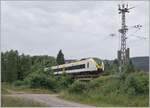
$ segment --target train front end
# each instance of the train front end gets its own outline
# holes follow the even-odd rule
[[[97,70],[100,71],[102,71],[103,73],[104,69],[104,65],[103,61],[97,58],[93,58],[94,62],[95,60]]]

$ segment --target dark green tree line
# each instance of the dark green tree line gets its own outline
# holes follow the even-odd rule
[[[2,59],[1,64],[1,65],[2,71],[1,69],[2,73],[2,81],[6,81],[10,82],[16,80],[17,78],[17,72],[18,68],[17,70],[18,66],[18,51],[14,51],[12,50],[10,51],[8,53],[8,51],[4,53],[1,53],[1,59],[2,57],[1,61]]]
[[[51,66],[56,65],[56,61],[54,57],[45,55],[43,56],[31,56],[23,54],[19,55],[18,51],[16,50],[9,50],[11,51],[1,52],[1,74],[2,82],[12,82],[16,80],[22,80],[31,73],[32,73],[33,68],[37,68],[36,69],[43,67],[42,68],[46,67],[50,67]]]

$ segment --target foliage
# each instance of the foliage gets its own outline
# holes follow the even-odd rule
[[[114,65],[115,63],[118,67],[119,63],[119,62],[116,58],[113,62]]]
[[[12,82],[18,80],[22,80],[22,81],[31,73],[37,71],[35,70],[39,70],[43,69],[48,66],[49,67],[55,65],[56,65],[56,61],[54,57],[44,55],[42,56],[33,56],[25,55],[23,54],[19,55],[18,51],[10,50],[11,51],[1,52],[1,65],[2,71],[1,69],[2,75],[2,82]]]
[[[39,64],[43,67],[47,67],[56,65],[56,59],[54,57],[45,55],[41,55],[43,56],[33,56],[31,57],[32,65]]]
[[[61,49],[57,55],[57,64],[60,65],[65,63],[64,54],[63,55],[62,51]]]
[[[132,73],[136,71],[136,70],[131,60],[129,60],[129,63],[124,66],[123,69],[125,73]]]
[[[123,67],[125,71],[118,73],[118,61],[116,60],[112,63],[105,62],[105,72],[98,78],[88,82],[77,81],[79,80],[74,81],[69,75],[64,72],[63,74],[59,76],[55,76],[52,71],[52,70],[47,71],[43,71],[44,67],[49,67],[55,65],[56,65],[56,61],[54,57],[48,56],[32,56],[21,54],[23,55],[19,55],[17,51],[15,51],[11,50],[4,53],[3,52],[1,53],[2,67],[2,82],[11,82],[16,87],[21,87],[19,88],[26,86],[30,87],[33,89],[41,88],[48,89],[52,91],[57,92],[65,91],[63,97],[67,96],[68,99],[72,98],[74,100],[80,100],[81,102],[90,103],[93,105],[99,106],[101,105],[108,106],[106,105],[115,106],[147,106],[148,104],[149,78],[147,73],[142,72],[138,72],[134,67],[131,61],[127,65]],[[57,64],[63,64],[64,62],[64,56],[61,50],[60,50],[57,56]],[[6,93],[8,92],[4,90],[2,90]]]
[[[68,92],[63,92],[61,95],[63,98],[71,100],[78,101],[82,103],[87,103],[92,105],[101,106],[124,106],[148,106],[148,90],[149,92],[148,83],[148,74],[141,72],[139,72],[137,73],[124,74],[118,75],[114,75],[102,76],[97,79],[85,83],[85,82],[76,81],[69,87]]]
[[[149,89],[149,79],[147,73],[133,73],[129,75],[126,79],[125,83],[126,91],[131,91],[132,88],[132,92],[135,92],[132,94],[143,94],[148,93]]]
[[[117,65],[115,60],[112,64],[107,62],[105,62],[105,69],[103,75],[112,75],[118,73],[118,63]]]
[[[54,75],[52,71],[43,71],[43,69],[41,68],[32,68],[32,70],[35,70],[25,78],[23,82],[25,83],[23,84],[26,84],[33,88],[46,88],[51,90],[55,92],[57,92],[63,89],[69,88],[67,87],[73,83],[73,79],[69,76],[66,74],[65,73],[58,77]]]
[[[5,61],[6,57],[4,56],[6,56],[2,51],[1,56],[1,75],[2,77],[1,78],[2,82],[6,81],[6,59]]]
[[[77,81],[74,82],[68,89],[69,92],[72,93],[83,93],[87,88],[87,86],[85,82],[82,82],[77,80]]]
[[[105,61],[105,69],[103,75],[109,75],[118,74],[119,70],[119,63],[117,59],[116,59],[111,63],[110,63],[107,61]],[[131,60],[129,60],[129,63],[122,67],[123,69],[121,70],[125,70],[121,73],[131,73],[136,72],[137,69],[135,68]]]
[[[42,87],[47,88],[54,89],[55,84],[55,80],[53,78],[49,77],[46,75],[42,73],[32,73],[28,78],[30,82],[31,83],[29,83],[31,87],[35,88]]]
[[[58,77],[58,82],[57,82],[59,86],[58,85],[59,90],[68,88],[74,81],[69,75],[64,72],[61,76]]]
[[[0,53],[3,55],[1,55],[2,57],[2,61],[1,65],[2,69],[2,81],[6,81],[11,82],[16,80],[17,79],[17,75],[18,63],[18,51],[16,51],[10,50],[8,53],[8,51],[4,53]]]
[[[28,85],[28,82],[26,81],[18,80],[12,83],[16,86],[21,86]]]
[[[111,65],[107,62],[105,62],[105,69],[103,75],[108,75],[112,72],[110,72]]]
[[[23,54],[19,56],[18,59],[18,68],[17,79],[19,80],[23,80],[31,71],[31,60],[29,55],[26,56]]]

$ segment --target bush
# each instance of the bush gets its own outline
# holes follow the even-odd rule
[[[118,65],[115,63],[111,64],[107,63],[105,63],[105,69],[103,74],[101,75],[105,76],[108,75],[112,75],[118,72]]]
[[[45,82],[45,80],[44,76],[39,75],[37,74],[33,74],[30,79],[30,86],[36,88],[34,87],[39,87],[44,86],[41,84]]]
[[[140,72],[142,73],[135,73],[131,74],[126,78],[125,85],[127,92],[129,91],[127,90],[131,91],[131,89],[135,89],[132,91],[135,91],[136,94],[148,93],[149,89],[149,85],[148,87],[149,83],[149,79],[147,73],[146,73]]]
[[[18,80],[12,83],[14,84],[12,85],[19,86],[23,85],[23,81]]]
[[[85,82],[77,81],[79,80],[75,81],[69,88],[68,91],[71,93],[80,93],[78,94],[82,93],[87,90],[87,84]]]
[[[22,80],[18,80],[14,82],[13,81],[13,85],[18,86],[24,86],[29,85],[29,82],[26,80],[20,81]]]
[[[147,106],[148,104],[148,75],[147,73],[139,72],[138,73],[134,72],[135,73],[122,73],[114,75],[105,76],[101,76],[98,78],[85,83],[85,82],[76,81],[70,86],[69,87],[68,91],[63,96],[69,99],[86,103],[93,105],[100,106],[106,105],[107,107],[110,106]]]
[[[130,59],[128,64],[124,67],[127,67],[125,69],[126,73],[131,73],[135,72],[135,68],[133,64],[131,59]]]
[[[50,76],[45,75],[44,73],[40,73],[40,74],[35,73],[29,76],[31,77],[29,78],[30,82],[30,87],[36,88],[40,87],[47,88],[53,90],[55,90],[55,88],[57,84],[56,80],[52,77]]]
[[[40,87],[44,88],[51,89],[51,90],[57,92],[55,91],[60,91],[60,90],[68,88],[68,86],[72,84],[73,83],[73,79],[66,74],[65,73],[59,76],[55,76],[51,71],[47,72],[45,72],[41,69],[36,69],[31,73],[22,81],[19,80],[15,82],[14,83],[15,86],[19,86],[26,85],[32,88],[42,88]]]
[[[133,88],[128,88],[128,90],[126,91],[129,96],[132,96],[136,94],[135,88],[131,87]]]
[[[69,87],[69,85],[71,85],[74,81],[70,76],[65,73],[63,73],[60,77],[59,75],[58,81],[59,85],[59,89],[65,89]]]

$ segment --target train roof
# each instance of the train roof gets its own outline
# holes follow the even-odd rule
[[[95,57],[83,58],[79,60],[76,60],[77,61],[71,62],[71,63],[65,63],[65,64],[59,65],[59,66],[62,66],[67,64],[77,63],[82,61],[87,61],[87,60],[93,59],[95,62],[100,63],[103,61],[100,59]],[[55,66],[52,66],[52,67],[55,67]],[[58,66],[58,65],[57,65]]]
[[[91,58],[94,59],[96,61],[103,61],[100,59],[95,57]]]

